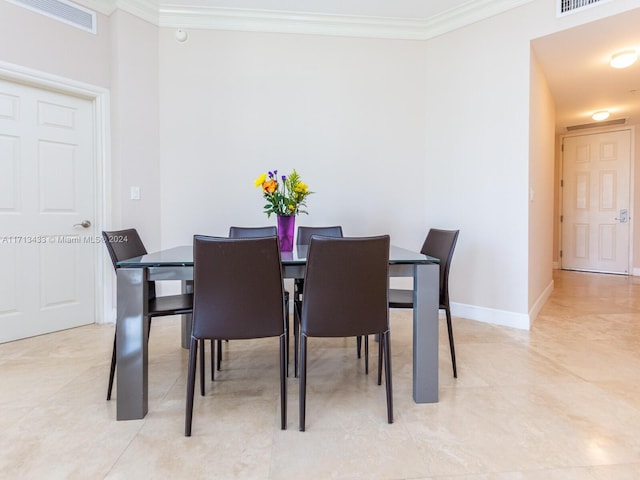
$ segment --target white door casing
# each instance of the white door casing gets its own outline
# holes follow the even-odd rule
[[[627,129],[600,133],[572,136],[563,138],[563,155],[562,268],[607,273],[629,274],[630,263],[631,163],[631,131]]]
[[[102,282],[98,281],[104,274],[98,233],[104,217],[102,201],[103,183],[101,168],[103,164],[101,125],[103,93],[78,94],[79,88],[46,76],[33,78],[20,68],[3,71],[0,64],[0,263],[3,267],[0,277],[0,342],[8,341],[100,321],[102,317]],[[80,226],[87,219],[92,225],[87,228]],[[62,92],[51,91],[52,83]]]

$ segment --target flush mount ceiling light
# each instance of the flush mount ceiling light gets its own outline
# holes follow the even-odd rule
[[[614,54],[611,58],[610,63],[611,67],[620,69],[628,67],[637,61],[638,57],[638,52],[635,50],[626,50]]]
[[[605,110],[601,110],[603,111],[599,111],[595,112],[592,116],[592,119],[596,121],[602,121],[607,119],[610,115],[609,111]]]

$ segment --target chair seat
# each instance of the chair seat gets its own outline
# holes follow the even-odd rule
[[[389,308],[405,308],[409,309],[413,308],[413,290],[393,289],[389,289]]]
[[[193,304],[193,294],[180,294],[178,295],[171,295],[154,298],[149,301],[149,305],[148,312],[150,317],[187,314],[192,312]]]

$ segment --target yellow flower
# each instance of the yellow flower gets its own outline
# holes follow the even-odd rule
[[[255,187],[259,187],[265,182],[267,175],[268,174],[264,173],[254,181],[254,183]]]
[[[290,204],[289,206],[288,204],[288,209],[292,211],[295,210],[295,206]]]
[[[298,182],[298,183],[295,188],[295,191],[299,193],[306,193],[308,190],[308,185],[303,182]]]

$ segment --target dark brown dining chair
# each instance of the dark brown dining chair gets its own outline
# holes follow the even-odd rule
[[[249,227],[245,227],[231,226],[228,235],[229,238],[255,238],[277,236],[277,226]],[[222,340],[217,340],[217,370],[220,370],[222,359]],[[285,290],[284,294],[285,304],[285,309],[288,316],[289,308],[289,292]],[[212,350],[211,361],[211,378],[214,379],[214,353]],[[289,351],[289,338],[287,333],[287,351]],[[201,347],[204,348],[204,343],[201,343]]]
[[[118,268],[117,262],[144,255],[148,253],[136,229],[132,229],[113,231],[102,231],[102,237],[116,272]],[[149,298],[147,319],[149,323],[148,330],[150,334],[151,318],[156,317],[192,313],[193,294],[184,294],[156,297],[155,282],[150,281],[148,286]],[[112,390],[116,367],[117,353],[116,346],[117,332],[116,328],[113,346],[107,396],[107,400],[111,399]]]
[[[195,235],[194,240],[194,299],[192,328],[190,344],[185,421],[185,436],[191,436],[194,398],[196,361],[199,341],[203,339],[219,340],[224,339],[235,340],[274,337],[279,337],[280,349],[280,370],[281,428],[286,430],[286,347],[285,342],[287,323],[285,318],[283,276],[277,237],[247,238],[231,239]],[[238,275],[238,272],[250,272],[250,275]],[[201,377],[201,396],[204,391]]]
[[[293,321],[294,325],[294,375],[298,376],[299,332],[300,318],[302,306],[302,298],[304,287],[304,278],[296,278],[294,281],[294,317]],[[341,226],[325,226],[321,227],[299,226],[297,232],[296,245],[308,245],[312,236],[319,235],[330,237],[343,237],[343,231]]]
[[[457,371],[454,340],[452,326],[448,285],[450,267],[459,232],[459,230],[452,230],[430,229],[421,249],[421,253],[430,256],[440,259],[439,308],[445,311],[454,378],[457,378]],[[389,289],[389,308],[413,308],[413,290],[393,289]]]
[[[381,367],[384,360],[388,423],[393,423],[392,382],[388,298],[389,235],[373,237],[353,238],[335,238],[315,236],[310,240],[305,273],[305,290],[302,308],[300,335],[300,432],[305,430],[308,343],[310,337],[355,337],[373,334],[379,335],[379,369],[378,384],[381,384]]]

